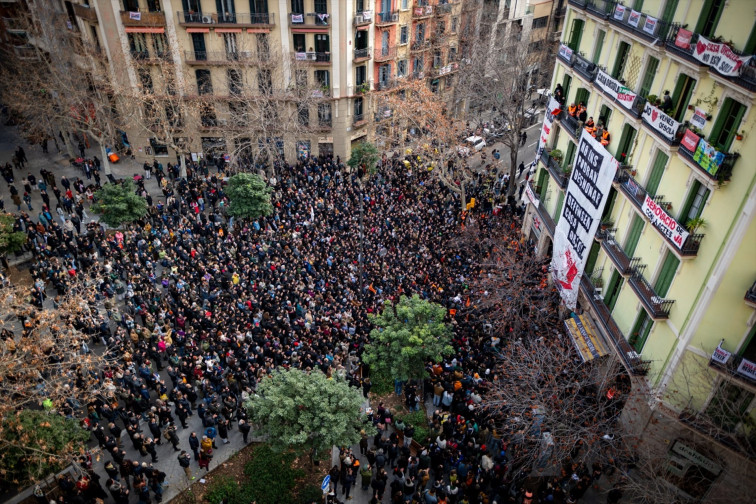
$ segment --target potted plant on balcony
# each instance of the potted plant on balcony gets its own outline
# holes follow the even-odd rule
[[[563,153],[561,150],[557,149],[552,149],[554,150],[550,151],[549,156],[553,159],[558,163],[562,163],[561,162],[563,158]]]
[[[356,90],[357,94],[364,94],[368,92],[369,90],[369,84],[366,82],[359,85]]]
[[[686,228],[691,234],[695,234],[698,229],[706,226],[707,222],[701,217],[697,217],[689,220],[686,224]]]
[[[735,135],[736,140],[741,141],[743,140],[744,134],[745,133],[744,130],[742,130]]]
[[[614,225],[614,221],[608,216],[604,218],[603,218],[600,223],[600,228],[605,231],[606,230],[610,228]]]
[[[565,176],[569,178],[573,169],[573,165],[571,164],[562,168],[562,172]]]

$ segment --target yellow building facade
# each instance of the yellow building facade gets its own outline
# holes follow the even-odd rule
[[[727,467],[750,466],[756,458],[756,313],[756,253],[756,162],[756,101],[756,16],[753,3],[712,0],[655,0],[616,2],[601,0],[570,0],[554,71],[552,91],[560,84],[564,100],[530,184],[539,205],[529,204],[522,230],[542,254],[550,254],[555,224],[559,219],[581,131],[592,124],[619,166],[581,281],[578,311],[588,312],[635,379],[636,389],[648,395],[644,437],[664,443],[671,466],[682,474],[696,465],[694,452],[711,462],[704,485],[687,485],[681,475],[675,483],[683,493],[700,499],[729,484]]]

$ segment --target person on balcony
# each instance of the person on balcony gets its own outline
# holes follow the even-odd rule
[[[664,95],[662,101],[661,110],[668,114],[674,107],[674,106],[669,90],[665,90]]]
[[[583,102],[582,102],[578,105],[577,116],[579,121],[583,123],[585,123],[587,118],[587,111],[585,106]]]
[[[585,128],[592,137],[596,138],[596,132],[597,130],[592,116],[588,118],[588,119],[585,123]]]
[[[611,136],[607,129],[605,130],[603,125],[599,123],[598,129],[596,133],[596,137],[600,142],[602,146],[606,147],[610,144]]]
[[[568,108],[568,112],[570,116],[575,117],[577,117],[577,107],[575,103],[572,103]]]
[[[557,84],[553,95],[555,100],[559,103],[563,105],[564,103],[564,94],[563,89],[561,84]]]

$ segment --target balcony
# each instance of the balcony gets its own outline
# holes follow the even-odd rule
[[[368,48],[354,49],[354,62],[356,63],[364,61],[369,60],[371,56],[372,50],[369,46]]]
[[[756,308],[756,281],[747,291],[744,298],[747,305],[752,306],[750,307]]]
[[[452,0],[442,1],[441,0],[435,7],[435,15],[440,16],[451,13],[453,6],[456,2]]]
[[[647,194],[642,185],[635,180],[631,174],[631,168],[628,167],[620,169],[615,176],[615,181],[624,195],[628,198],[639,211],[643,215],[648,219],[643,210]],[[672,238],[668,235],[663,223],[660,220],[656,222],[651,221],[653,226],[670,246],[670,248],[683,258],[689,258],[697,256],[704,234],[689,234],[682,246],[677,245]],[[657,196],[651,199],[659,206],[663,208],[668,204],[661,202],[664,196]],[[671,222],[674,223],[675,227],[679,224],[670,217]]]
[[[580,288],[590,304],[593,314],[614,348],[625,364],[629,372],[634,375],[643,376],[648,373],[650,366],[650,362],[642,360],[635,350],[630,345],[625,338],[622,332],[618,327],[612,316],[610,311],[594,288],[587,275],[582,275]]]
[[[325,29],[330,28],[330,15],[327,13],[313,13],[312,12],[305,14],[289,14],[290,26],[292,28],[320,28]]]
[[[630,286],[639,298],[653,320],[658,320],[667,319],[672,306],[675,301],[659,297],[652,286],[645,278],[643,274],[647,265],[640,264],[640,258],[633,258],[630,262],[631,273],[629,281]]]
[[[592,62],[583,56],[579,53],[575,53],[574,56],[573,67],[576,72],[585,79],[589,82],[593,82],[598,71],[598,67]]]
[[[422,39],[420,40],[416,39],[411,41],[411,45],[410,50],[412,52],[423,51],[428,50],[431,46],[429,39]]]
[[[709,365],[714,368],[738,379],[751,386],[756,386],[756,379],[753,378],[753,374],[748,372],[744,372],[744,368],[748,369],[752,369],[756,364],[738,355],[721,348],[721,342],[710,358]]]
[[[353,26],[355,27],[366,26],[372,23],[373,19],[372,17],[372,13],[367,13],[367,17],[364,11],[362,12],[357,12],[353,20]]]
[[[608,16],[608,21],[614,25],[619,27],[624,31],[652,43],[656,40],[665,40],[670,25],[666,22],[660,19],[656,19],[651,26],[646,26],[647,19],[649,15],[641,11],[637,17],[632,17],[630,6],[625,9],[621,16],[614,6],[612,10],[612,15]]]
[[[420,19],[427,18],[433,15],[433,6],[429,5],[419,6],[416,5],[412,10],[412,19]]]
[[[566,188],[569,181],[569,175],[563,171],[558,162],[548,154],[544,148],[540,158],[542,163],[547,169],[551,175],[562,189]]]
[[[585,9],[589,12],[601,18],[605,18],[614,12],[614,8],[615,2],[608,0],[588,0],[586,4]]]
[[[222,14],[216,13],[206,13],[179,11],[177,17],[180,25],[212,24],[229,25],[227,24],[238,25],[258,25],[273,26],[275,22],[274,14],[270,13],[226,13]]]
[[[92,23],[97,23],[98,21],[96,12],[94,8],[80,4],[72,3],[73,9],[76,16]]]
[[[365,114],[361,113],[359,114],[354,114],[353,117],[353,126],[355,127],[359,127],[364,126],[367,122],[367,120]]]
[[[375,82],[375,90],[381,91],[385,91],[396,87],[402,84],[402,79],[390,78],[388,79],[380,79]]]
[[[247,51],[232,52],[218,51],[203,51],[185,50],[184,53],[185,60],[187,64],[213,65],[224,64],[232,64],[241,61],[249,62],[255,59],[254,53]]]
[[[694,149],[686,140],[689,130],[686,130],[679,148],[678,152],[684,160],[712,181],[716,181],[720,185],[730,180],[735,163],[740,156],[740,153],[734,153],[718,152],[714,158],[720,158],[721,162],[718,165],[711,161],[711,157],[704,155],[698,151],[698,148],[704,140],[690,132],[695,138],[699,138]]]
[[[564,111],[562,111],[559,117],[560,123],[562,126],[574,140],[579,141],[581,133],[581,127],[579,122],[577,118],[570,115]]]
[[[292,55],[296,61],[300,61],[308,63],[319,64],[330,64],[331,58],[331,52],[293,52]]]
[[[386,26],[397,23],[399,20],[399,11],[391,11],[389,12],[385,12],[377,13],[376,16],[375,23],[377,27]]]
[[[162,12],[141,12],[135,13],[127,11],[120,11],[121,20],[123,25],[127,27],[165,27],[165,14]],[[139,16],[139,20],[134,18]]]
[[[616,229],[600,229],[596,232],[596,239],[600,241],[601,245],[605,252],[610,258],[618,271],[622,276],[627,277],[632,273],[631,262],[631,258],[628,257],[620,245],[615,241],[615,235]]]
[[[391,60],[396,57],[396,46],[385,47],[381,46],[383,47],[376,48],[374,54],[374,61],[378,63],[379,62],[383,62]]]
[[[724,446],[730,449],[743,454],[752,460],[756,459],[756,440],[753,436],[749,437],[740,432],[730,432],[718,425],[716,421],[704,413],[698,412],[691,408],[685,408],[679,415],[679,420],[685,425]]]

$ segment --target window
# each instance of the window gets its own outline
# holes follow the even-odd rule
[[[326,53],[330,52],[329,35],[325,34],[315,34],[315,51],[319,53]]]
[[[366,0],[357,0],[356,3],[356,11],[357,13],[361,13],[365,10],[364,7],[364,1]]]
[[[634,348],[636,352],[641,353],[648,336],[653,325],[653,319],[650,318],[645,310],[641,309],[631,332],[630,338],[628,339],[628,343]]]
[[[166,145],[162,143],[158,142],[157,138],[150,138],[149,142],[155,156],[168,156],[168,149]]]
[[[294,14],[304,14],[304,0],[291,0],[291,13]]]
[[[681,212],[679,220],[682,225],[686,226],[689,221],[700,217],[702,213],[710,192],[708,188],[697,180],[692,185],[690,192]]]
[[[714,36],[719,21],[726,2],[726,0],[705,0],[702,9],[701,7],[699,18],[695,30],[699,35],[709,38]]]
[[[204,34],[202,33],[192,33],[192,43],[194,51],[194,56],[195,60],[207,60],[207,51],[206,53]]]
[[[577,89],[574,101],[574,103],[586,105],[588,102],[590,96],[590,92],[585,88],[581,88],[583,87]]]
[[[213,93],[212,83],[210,70],[204,69],[199,69],[194,71],[196,77],[198,94],[203,95],[209,95]]]
[[[634,0],[634,2],[632,8],[633,10],[640,11],[642,10],[644,2],[644,0]]]
[[[231,101],[228,103],[229,111],[229,117],[232,127],[242,127],[248,125],[248,118],[245,112],[246,109],[242,103],[238,102]]]
[[[404,10],[408,10],[409,7],[408,6],[409,0],[401,0],[401,9]]]
[[[301,88],[306,88],[308,81],[307,69],[297,69],[295,72],[295,81],[296,87]]]
[[[709,142],[718,150],[725,151],[729,150],[740,125],[744,114],[746,110],[746,106],[730,98],[726,98],[720,110],[715,123],[712,129]]]
[[[424,68],[424,61],[422,57],[416,57],[413,61],[413,73],[416,74],[423,72]]]
[[[569,38],[566,45],[574,51],[578,51],[579,49],[584,25],[584,21],[579,19],[574,19],[572,25]]]
[[[751,330],[744,344],[739,351],[738,355],[752,362],[756,361],[756,325],[754,325]]]
[[[616,303],[622,288],[624,280],[615,269],[611,277],[604,295],[603,301],[610,311],[612,311]]]
[[[150,73],[149,69],[143,67],[138,69],[139,76],[142,89],[145,93],[149,93],[153,91],[153,82]]]
[[[379,80],[382,86],[387,86],[389,81],[391,77],[391,64],[384,64],[379,67]]]
[[[301,103],[297,105],[297,115],[299,124],[303,126],[309,126],[309,108],[307,104]]]
[[[415,28],[415,37],[416,41],[420,42],[424,41],[425,37],[425,24],[423,23],[418,23]]]
[[[408,43],[409,31],[408,25],[404,25],[400,27],[400,44],[404,45]]]
[[[267,33],[256,34],[257,54],[260,60],[265,61],[269,59],[270,54],[270,50],[269,37]]]
[[[252,14],[268,14],[268,0],[250,0],[250,8]],[[264,19],[267,21],[267,18]],[[254,20],[254,15],[253,18]]]
[[[149,53],[146,39],[145,34],[141,33],[129,33],[128,36],[129,44],[132,56],[136,59],[146,59],[149,57]]]
[[[606,32],[602,30],[598,30],[598,32],[594,48],[593,56],[592,61],[594,64],[598,64],[602,51]]]
[[[532,29],[545,28],[548,24],[549,15],[533,19],[532,24]]]
[[[216,0],[216,5],[218,16],[222,22],[231,23],[237,22],[236,21],[234,0]]]
[[[611,108],[605,105],[602,105],[601,107],[599,116],[598,121],[602,124],[606,126],[611,118],[612,110]]]
[[[293,34],[293,46],[295,52],[306,52],[305,34]]]
[[[632,258],[635,251],[645,224],[644,219],[637,215],[634,215],[623,249],[628,257]]]
[[[364,65],[355,68],[355,82],[358,87],[366,82],[366,71],[367,67]]]
[[[127,11],[132,11],[136,12],[139,11],[139,5],[138,0],[123,0],[124,10]]]
[[[272,94],[272,80],[271,73],[270,69],[260,69],[257,74],[258,80],[258,88],[261,93],[267,95]]]
[[[666,0],[662,14],[661,18],[664,22],[669,24],[673,21],[675,13],[676,13],[679,0]]]
[[[355,35],[355,49],[359,50],[368,49],[368,30],[359,30]]]
[[[569,92],[572,78],[569,74],[565,73],[562,85],[565,97],[569,96]]]
[[[448,56],[448,60],[449,62],[453,62],[457,61],[457,48],[455,47],[450,47],[449,50]]]
[[[217,126],[217,121],[215,112],[214,107],[210,104],[203,104],[200,110],[201,122],[202,126],[207,127],[212,127]]]
[[[439,79],[433,79],[430,84],[430,88],[432,93],[437,93],[439,89]]]
[[[659,274],[654,285],[654,289],[657,295],[662,298],[666,296],[677,271],[680,261],[670,250],[667,253]]]
[[[228,69],[227,72],[228,87],[230,95],[238,95],[242,93],[243,86],[241,76],[238,70]]]
[[[625,41],[620,42],[612,73],[612,77],[616,79],[621,81],[627,61],[630,50],[630,45]]]
[[[438,68],[443,65],[441,51],[439,50],[435,50],[433,56],[433,68]]]
[[[238,53],[237,42],[235,33],[223,33],[224,46],[227,59],[232,61],[238,59]]]
[[[361,120],[363,116],[363,99],[362,97],[358,97],[354,99],[354,112],[355,120]]]
[[[593,274],[599,251],[601,250],[601,246],[598,241],[594,241],[586,261],[585,272],[590,278]]]
[[[653,57],[649,57],[649,60],[646,66],[646,69],[642,81],[641,87],[639,93],[643,98],[647,97],[650,92],[651,87],[659,65],[659,60]]]
[[[318,120],[320,126],[331,126],[332,122],[332,111],[330,103],[319,103],[318,106]]]
[[[706,409],[706,415],[720,428],[729,431],[733,431],[741,422],[745,420],[746,413],[754,397],[754,394],[739,387],[734,384],[725,381],[721,383],[717,391]]]
[[[685,74],[679,74],[677,82],[672,98],[674,108],[671,116],[677,121],[681,121],[686,110],[694,89],[696,82],[696,80]]]
[[[458,17],[453,17],[451,21],[451,31],[452,33],[456,33],[458,31],[459,19]]]
[[[543,168],[540,169],[537,185],[536,188],[539,194],[539,199],[544,201],[547,191],[548,184],[549,178],[549,174],[547,170]]]
[[[576,145],[573,141],[569,141],[563,163],[563,168],[570,166],[573,162],[575,156],[576,150]]]
[[[617,149],[614,157],[622,163],[625,163],[626,159],[630,156],[637,131],[629,124],[625,124],[620,140],[617,145]]]
[[[399,60],[397,63],[397,77],[405,77],[407,74],[408,61],[405,59],[403,60]]]
[[[315,79],[318,84],[322,87],[330,87],[329,70],[315,70]]]
[[[559,195],[558,197],[557,204],[554,215],[554,221],[557,225],[561,217],[563,202],[564,204],[565,193],[561,191],[559,191]]]
[[[328,12],[327,7],[328,1],[326,0],[314,0],[314,9],[316,13],[325,14]]]
[[[660,150],[657,150],[657,152],[646,187],[646,191],[651,198],[655,197],[668,160],[667,154]]]

